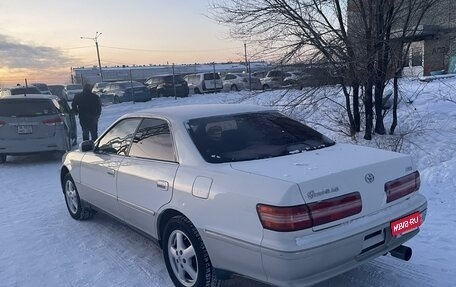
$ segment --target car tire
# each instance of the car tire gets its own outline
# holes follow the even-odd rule
[[[195,94],[201,94],[200,90],[197,88],[195,88],[194,91]]]
[[[118,96],[114,96],[113,99],[113,104],[119,104],[120,102],[120,98]]]
[[[65,198],[66,205],[71,217],[77,220],[86,220],[91,218],[94,214],[94,210],[88,207],[84,207],[80,198],[75,184],[70,174],[71,173],[67,173],[64,178],[62,186]]]
[[[231,91],[239,91],[237,85],[233,84],[231,87]]]
[[[264,86],[263,84],[263,90],[269,90],[270,89],[269,85],[265,84]]]
[[[164,97],[165,97],[164,91],[161,90],[157,92],[157,94],[159,98]]]
[[[5,154],[0,154],[0,163],[6,163],[6,161],[7,155]]]
[[[170,277],[175,285],[181,287],[208,287],[221,286],[222,281],[217,279],[208,254],[203,242],[197,230],[187,218],[183,216],[176,216],[169,220],[164,229],[162,245],[165,262]]]

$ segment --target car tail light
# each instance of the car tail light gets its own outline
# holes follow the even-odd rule
[[[0,127],[4,127],[2,126],[6,125],[6,122],[2,121],[0,121]]]
[[[391,202],[407,195],[416,191],[420,189],[420,175],[418,171],[415,172],[394,180],[385,183],[385,191],[387,195],[387,203]]]
[[[292,231],[304,229],[312,227],[312,220],[311,220],[308,208],[306,205],[302,205],[290,207],[281,207],[259,204],[258,203],[257,209],[260,219],[264,228],[277,231]]]
[[[308,204],[313,221],[313,225],[316,226],[331,222],[360,213],[362,209],[362,204],[361,197],[359,192],[354,192],[349,194],[348,194],[314,203]]]
[[[266,229],[283,232],[290,231],[295,231],[309,228],[334,221],[360,213],[362,209],[361,195],[357,192],[352,193],[314,203],[288,207],[282,207],[260,204],[257,205],[257,209],[262,225]]]
[[[43,121],[43,125],[44,124],[48,126],[62,125],[64,122],[64,118],[62,117],[55,117],[57,118],[53,118],[48,120]]]

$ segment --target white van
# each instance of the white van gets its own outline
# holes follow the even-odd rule
[[[220,92],[223,88],[223,84],[219,74],[217,73],[207,72],[209,73],[199,73],[187,75],[183,78],[187,81],[190,92],[197,94],[211,92]]]

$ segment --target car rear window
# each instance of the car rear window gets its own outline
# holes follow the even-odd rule
[[[270,77],[280,77],[284,74],[280,71],[270,71],[268,75]]]
[[[119,83],[120,88],[123,89],[127,89],[132,87],[133,86],[134,88],[139,87],[145,87],[142,83],[134,81],[130,82],[125,82]]]
[[[24,100],[0,100],[0,117],[28,117],[48,115],[57,114],[58,110],[52,102],[51,100],[36,100],[30,99]]]
[[[164,82],[169,83],[173,83],[173,76],[171,75],[167,76],[164,77]],[[185,80],[179,75],[175,75],[174,78],[175,83],[181,82]]]
[[[214,78],[216,79],[220,79],[220,77],[218,73],[205,73],[204,76],[204,80],[213,80]]]
[[[289,118],[277,112],[257,112],[233,115],[202,118],[189,120],[187,124],[188,130],[195,145],[205,160],[210,163],[216,163],[253,160],[263,158],[282,156],[323,148],[335,144],[335,142],[309,127],[299,122]]]
[[[82,85],[67,85],[66,88],[68,90],[74,90],[81,89],[82,91],[82,88],[83,90]]]
[[[11,95],[28,94],[39,94],[41,93],[39,89],[35,87],[30,87],[26,88],[24,87],[20,87],[18,88],[14,88],[10,90],[11,94]]]

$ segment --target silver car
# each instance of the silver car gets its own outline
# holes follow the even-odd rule
[[[68,211],[74,219],[81,220],[91,218],[96,210],[102,210],[154,238],[163,251],[164,260],[170,276],[175,286],[212,286],[234,273],[279,286],[307,286],[327,279],[387,253],[407,261],[411,255],[411,248],[401,245],[417,234],[427,212],[427,201],[419,192],[420,178],[409,156],[382,150],[344,144],[338,144],[307,126],[270,109],[255,106],[220,104],[178,106],[152,109],[125,115],[112,124],[95,142],[87,141],[81,143],[79,150],[68,153],[63,159],[60,178]]]
[[[82,85],[80,84],[69,84],[64,86],[63,93],[64,97],[69,101],[72,101],[74,98],[76,94],[82,93],[83,89]]]
[[[10,89],[7,95],[0,96],[0,162],[4,163],[7,159],[7,155],[16,155],[41,152],[47,152],[52,151],[65,152],[70,150],[72,146],[76,144],[76,123],[74,118],[66,101],[61,99],[54,95],[36,94],[15,94],[15,89]],[[17,89],[25,89],[22,87]]]
[[[249,74],[239,73],[227,73],[223,78],[223,86],[224,90],[227,90],[236,91],[248,89],[257,90],[261,90],[262,88],[261,82],[259,78],[253,76],[249,76]]]

